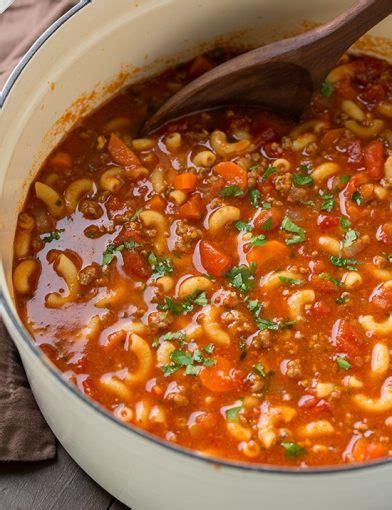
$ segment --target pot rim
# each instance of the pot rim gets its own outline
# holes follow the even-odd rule
[[[317,468],[313,467],[303,468],[286,466],[282,467],[266,464],[258,464],[246,462],[239,462],[204,456],[196,451],[167,441],[131,424],[126,424],[117,419],[100,404],[84,394],[74,385],[65,378],[60,370],[52,364],[44,353],[31,339],[16,312],[6,299],[0,288],[0,307],[11,321],[12,325],[30,351],[49,371],[58,381],[62,385],[83,403],[92,408],[104,418],[110,421],[117,426],[157,445],[189,458],[211,465],[219,466],[236,470],[267,474],[277,474],[302,476],[336,474],[346,474],[353,471],[363,471],[392,463],[392,458],[385,458],[377,461],[345,465],[335,465]],[[33,57],[39,50],[63,24],[93,1],[91,0],[79,0],[79,2],[53,23],[45,31],[32,45],[11,73],[0,93],[0,109],[4,106],[7,98],[16,82],[21,75],[23,70],[30,62]]]

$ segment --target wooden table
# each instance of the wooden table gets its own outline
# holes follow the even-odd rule
[[[99,486],[76,464],[60,445],[58,445],[57,460],[31,463],[0,463],[0,510],[131,510],[118,501]]]

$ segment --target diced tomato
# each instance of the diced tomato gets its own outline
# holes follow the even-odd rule
[[[140,166],[141,164],[139,159],[133,151],[125,144],[121,138],[116,135],[117,134],[112,133],[109,140],[108,146],[108,150],[114,162],[120,165],[125,167]]]
[[[183,205],[179,207],[178,212],[178,217],[192,220],[196,220],[201,218],[202,214],[202,202],[201,198],[199,194],[193,194]]]
[[[331,406],[329,402],[324,399],[319,399],[312,395],[303,395],[298,402],[298,408],[308,409],[315,413],[319,413],[327,411],[331,411]]]
[[[154,195],[148,202],[149,208],[155,210],[161,211],[165,208],[166,204],[165,200],[161,197],[158,195]]]
[[[312,315],[316,317],[323,317],[331,313],[331,307],[324,301],[319,300],[314,303],[312,310]]]
[[[352,450],[352,454],[354,461],[359,462],[364,462],[381,458],[387,455],[387,450],[385,446],[378,442],[362,437],[356,441]]]
[[[362,145],[360,141],[360,140],[351,140],[345,144],[346,149],[346,153],[348,157],[348,163],[351,163],[359,165],[363,163],[363,154]]]
[[[383,100],[384,100],[386,96],[386,92],[385,87],[381,84],[377,83],[379,84],[372,84],[367,87],[360,95],[361,99],[368,103],[378,103]]]
[[[346,76],[339,81],[334,86],[339,95],[346,99],[355,100],[357,96],[357,92],[356,91],[353,87],[351,83],[351,78],[350,76]]]
[[[173,181],[173,185],[175,189],[179,190],[192,191],[196,188],[197,180],[197,175],[189,172],[185,172],[183,173],[175,176]]]
[[[365,147],[364,152],[365,167],[368,174],[371,179],[379,180],[383,177],[384,171],[384,164],[385,158],[384,149],[381,143],[377,140],[373,140]]]
[[[371,296],[370,301],[379,307],[383,310],[388,313],[392,312],[392,286],[388,286],[388,281],[374,291]]]
[[[196,417],[194,423],[190,427],[190,432],[193,434],[204,433],[214,428],[218,425],[218,422],[216,414],[208,412],[200,412]]]
[[[312,284],[312,288],[313,287],[317,290],[322,293],[332,293],[337,292],[339,291],[339,287],[334,284],[331,280],[327,278],[325,273],[321,273],[319,274],[314,274],[310,276],[310,280]]]
[[[57,168],[66,169],[72,168],[73,164],[73,160],[71,155],[68,152],[60,151],[58,152],[57,152],[51,156],[49,161],[51,165]]]
[[[277,134],[275,130],[273,128],[269,127],[265,127],[263,130],[256,135],[254,142],[255,147],[262,145],[262,146],[277,139]]]
[[[246,170],[237,164],[233,162],[228,161],[219,163],[213,167],[213,172],[217,175],[221,176],[225,181],[225,185],[236,185],[242,189],[245,189],[247,184],[247,174]]]
[[[337,128],[335,129],[331,129],[325,132],[325,133],[321,139],[320,143],[320,147],[323,149],[328,149],[332,147],[335,147],[340,139],[344,134],[345,131],[344,128]]]
[[[108,199],[106,200],[105,205],[109,219],[112,219],[115,215],[121,211],[125,210],[126,206],[125,202],[119,198],[114,195],[110,195]]]
[[[136,276],[142,278],[147,278],[150,274],[150,269],[148,265],[146,260],[140,252],[136,250],[122,250],[123,265],[123,269],[125,273],[129,276]]]
[[[376,236],[377,240],[388,246],[392,246],[392,223],[388,222],[388,223],[381,224],[377,231]]]
[[[215,277],[218,277],[222,275],[231,267],[232,263],[231,258],[227,255],[219,248],[213,243],[208,241],[202,240],[200,243],[200,254],[201,262],[207,273]]]
[[[200,379],[203,385],[210,391],[218,393],[226,392],[232,390],[235,385],[235,381],[233,379],[233,366],[231,362],[222,356],[218,356],[214,358],[217,362],[216,365],[209,367],[204,367],[200,373]]]
[[[332,342],[335,346],[338,352],[346,354],[349,358],[351,360],[361,355],[362,349],[364,342],[359,332],[345,319],[341,319],[336,322],[333,327],[332,334]]]
[[[267,241],[264,245],[251,248],[247,255],[247,259],[250,264],[254,262],[257,266],[257,268],[260,272],[263,268],[263,265],[272,259],[279,260],[286,257],[290,254],[290,250],[287,246],[280,242],[275,240],[270,240],[272,241]]]
[[[275,207],[271,207],[271,209],[262,209],[257,216],[254,223],[256,228],[262,231],[266,231],[273,230],[279,227],[281,223],[282,217],[282,213],[279,209]]]
[[[339,217],[335,215],[332,215],[320,214],[317,219],[317,224],[324,229],[335,227],[339,224]]]

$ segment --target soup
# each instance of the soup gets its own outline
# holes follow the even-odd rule
[[[370,57],[345,57],[327,78],[299,123],[257,109],[231,108],[203,112],[172,122],[147,139],[139,136],[140,127],[147,116],[185,83],[234,55],[235,51],[217,49],[156,77],[132,86],[79,123],[47,159],[31,187],[19,218],[15,237],[14,286],[19,314],[35,341],[69,381],[124,422],[132,424],[166,440],[213,457],[264,464],[307,467],[368,461],[392,454],[392,372],[391,368],[392,238],[391,199],[392,177],[392,71],[387,63]]]

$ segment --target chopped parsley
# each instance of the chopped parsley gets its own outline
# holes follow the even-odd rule
[[[356,270],[355,264],[356,266],[359,262],[358,261],[354,259],[346,258],[339,256],[330,256],[329,259],[332,264],[337,267],[344,268],[348,269],[348,270],[352,271]]]
[[[321,88],[321,93],[324,97],[328,98],[332,95],[333,91],[334,90],[333,85],[330,81],[326,80],[322,83]]]
[[[269,330],[275,330],[273,331],[279,330],[280,324],[274,321],[271,321],[267,319],[259,317],[263,307],[261,303],[257,300],[249,300],[247,307],[251,313],[260,331]]]
[[[230,185],[223,188],[219,191],[219,195],[222,197],[240,197],[244,195],[244,192],[239,186],[235,185]]]
[[[152,251],[148,255],[147,259],[152,269],[151,278],[156,279],[173,272],[172,262],[170,258],[158,258]]]
[[[320,279],[326,279],[335,285],[339,287],[343,287],[344,286],[340,281],[335,278],[329,273],[320,273],[318,277]]]
[[[292,237],[285,240],[286,244],[289,245],[299,243],[304,241],[306,237],[306,231],[302,228],[295,224],[290,218],[286,216],[282,221],[281,225],[281,229],[287,232],[293,233],[294,235]]]
[[[250,232],[252,229],[251,225],[241,220],[238,221],[234,223],[235,228],[241,232]]]
[[[351,364],[348,361],[341,357],[337,357],[336,360],[338,367],[343,370],[348,370],[351,368]]]
[[[341,305],[346,303],[348,298],[347,295],[342,294],[341,296],[340,296],[335,300],[336,304]]]
[[[264,378],[267,377],[267,373],[264,367],[260,362],[253,366],[253,373],[260,376]]]
[[[279,276],[279,280],[283,283],[287,283],[293,285],[300,285],[302,282],[302,280],[289,278],[290,277]]]
[[[359,191],[355,191],[352,195],[351,198],[354,203],[359,206],[363,204],[363,198],[360,192]]]
[[[226,419],[231,422],[236,421],[238,417],[238,415],[242,408],[242,403],[241,405],[235,406],[225,410]]]
[[[328,211],[326,212],[331,212],[333,209],[335,205],[335,201],[333,195],[331,194],[325,194],[321,196],[322,200],[321,210]]]
[[[261,246],[265,244],[266,244],[266,239],[265,235],[261,234],[253,237],[252,237],[250,242],[251,246],[255,247],[257,246]]]
[[[162,336],[157,340],[153,342],[153,347],[157,347],[162,343],[166,341],[179,341],[180,347],[184,346],[186,336],[185,332],[181,330],[174,332],[168,332]]]
[[[143,210],[143,208],[139,208],[130,219],[130,221],[135,221],[139,218],[140,214]]]
[[[350,229],[345,232],[345,233],[342,245],[346,248],[346,247],[350,247],[359,237],[359,233],[356,231],[352,229]]]
[[[158,307],[161,310],[169,312],[175,315],[179,315],[185,313],[187,313],[193,310],[195,305],[198,306],[204,306],[208,304],[208,301],[205,292],[196,291],[190,295],[185,297],[183,301],[176,302],[170,297],[166,296],[164,304],[159,304]]]
[[[265,183],[271,175],[272,175],[278,171],[279,170],[275,167],[272,166],[268,167],[267,168],[264,172],[261,178],[262,183]]]
[[[62,232],[65,230],[63,229],[59,230],[56,230],[43,237],[42,239],[45,243],[49,243],[53,241],[54,240],[60,240],[61,236],[61,232]]]
[[[312,185],[314,181],[313,180],[309,175],[298,173],[294,173],[292,176],[292,181],[295,187],[304,186]]]
[[[103,254],[102,265],[106,266],[110,264],[114,257],[116,252],[121,252],[125,250],[132,250],[138,246],[140,246],[140,243],[136,243],[135,241],[131,239],[130,241],[127,241],[117,246],[112,243],[108,244]]]
[[[342,175],[338,177],[340,178],[339,179],[342,184],[347,184],[349,181],[351,177],[350,175]]]
[[[351,224],[350,220],[349,220],[343,216],[340,216],[339,218],[339,222],[340,226],[344,229],[348,229],[351,225]]]
[[[243,293],[246,293],[253,288],[255,276],[256,265],[253,261],[249,267],[245,265],[236,266],[230,269],[226,274],[226,276],[229,280],[232,286],[238,289]]]
[[[266,210],[272,209],[271,208],[271,204],[268,202],[264,202],[261,207]]]
[[[216,360],[204,357],[201,350],[199,349],[194,350],[193,353],[176,349],[170,354],[171,364],[162,366],[161,369],[165,376],[170,376],[181,368],[185,368],[185,375],[190,375],[194,376],[198,375],[203,366],[212,366],[216,364]]]
[[[212,343],[207,344],[204,348],[204,351],[209,354],[211,354],[215,349],[215,345]]]
[[[259,190],[255,188],[251,190],[250,189],[249,195],[250,201],[252,205],[254,208],[258,208],[260,205],[261,195]]]
[[[281,443],[281,444],[285,451],[285,456],[290,459],[294,459],[305,454],[306,450],[302,447],[295,443],[290,441],[285,441]]]
[[[261,228],[263,230],[271,230],[272,226],[272,217],[270,216],[262,223]]]

